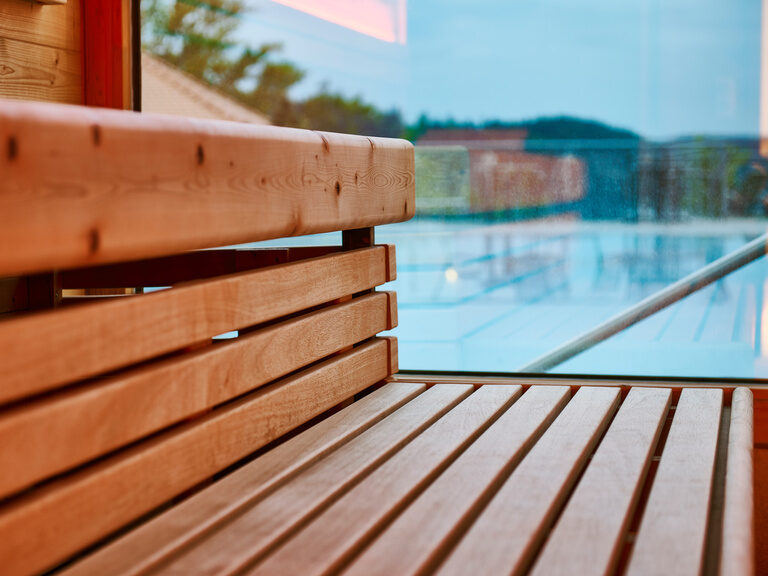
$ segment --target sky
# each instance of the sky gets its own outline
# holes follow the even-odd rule
[[[249,0],[250,9],[238,33],[242,42],[253,44],[275,41],[283,42],[282,58],[294,62],[308,74],[292,95],[299,98],[313,93],[323,86],[350,96],[360,96],[384,109],[398,108],[408,122],[425,113],[433,118],[480,121],[499,119],[511,121],[564,114],[597,120],[636,131],[647,138],[664,139],[693,134],[756,135],[759,116],[760,37],[761,0],[311,0],[316,7],[325,7],[326,20],[286,5],[308,4],[308,0]],[[390,8],[394,19],[399,8],[405,15],[406,25],[391,34],[387,30],[365,34],[353,29],[387,19],[361,17],[359,27],[349,21],[361,4],[369,4],[371,12]]]

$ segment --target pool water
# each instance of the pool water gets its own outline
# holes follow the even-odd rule
[[[420,220],[377,228],[377,243],[396,243],[398,278],[390,288],[398,291],[399,327],[392,333],[398,336],[400,369],[511,372],[677,280],[743,245],[766,230],[764,223],[752,221],[663,224],[590,223],[562,220],[498,224]],[[551,373],[752,378],[768,376],[768,267],[763,257],[551,370]]]

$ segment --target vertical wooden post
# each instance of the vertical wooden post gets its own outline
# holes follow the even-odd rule
[[[373,227],[341,231],[342,233],[342,246],[344,250],[349,250],[361,248],[370,247],[375,244],[375,236]]]

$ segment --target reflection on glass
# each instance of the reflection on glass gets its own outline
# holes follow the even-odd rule
[[[379,230],[377,239],[397,243],[401,368],[509,372],[767,231],[768,191],[768,1],[731,3],[714,0],[641,0],[634,2],[551,0],[512,3],[505,0],[209,0],[204,2],[144,0],[146,50],[275,124],[322,130],[408,138],[416,145],[417,211],[415,221]],[[751,377],[767,375],[766,263],[760,259],[554,369],[558,372]]]

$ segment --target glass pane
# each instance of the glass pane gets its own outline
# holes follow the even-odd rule
[[[768,202],[768,36],[763,28],[768,1],[672,0],[542,0],[523,2],[500,0],[212,0],[208,2],[144,0],[147,49],[274,124],[411,139],[416,147],[417,218],[377,230],[377,240],[397,244],[401,369],[512,371],[766,232]],[[552,370],[600,374],[763,377],[762,315],[765,262],[759,260]]]

